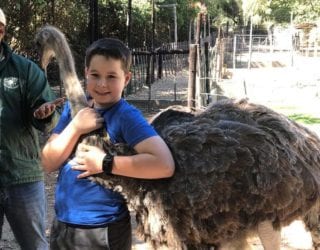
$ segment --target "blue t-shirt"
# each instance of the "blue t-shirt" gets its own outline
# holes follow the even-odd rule
[[[68,160],[60,169],[56,187],[55,198],[55,208],[57,219],[63,222],[77,225],[94,226],[106,225],[121,219],[129,213],[123,197],[119,194],[103,187],[85,178],[79,179],[77,177],[81,171],[71,169],[74,160]],[[130,146],[133,147],[144,139],[157,135],[152,126],[148,124],[139,110],[129,104],[122,98],[118,103],[107,109],[97,111],[104,117],[106,129],[113,143],[122,142],[126,143]],[[52,133],[61,133],[71,120],[70,105],[67,101],[59,121]]]

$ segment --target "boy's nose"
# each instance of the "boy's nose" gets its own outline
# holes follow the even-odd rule
[[[107,84],[107,80],[102,78],[103,79],[99,79],[97,82],[97,85],[102,86],[108,85]]]

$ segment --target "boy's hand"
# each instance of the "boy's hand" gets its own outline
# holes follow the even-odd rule
[[[104,122],[104,119],[95,109],[87,107],[82,109],[75,115],[70,124],[79,134],[86,134],[97,129],[102,127]]]
[[[64,98],[59,98],[51,102],[47,102],[43,104],[37,109],[35,110],[33,114],[36,119],[44,119],[50,116],[55,110],[57,106],[61,106],[63,104],[64,100]]]
[[[75,161],[78,163],[72,167],[72,169],[77,170],[83,171],[84,172],[79,175],[78,174],[78,178],[82,178],[90,176],[99,173],[103,172],[102,167],[102,162],[104,157],[106,153],[103,150],[96,146],[90,146],[82,143],[78,145],[77,151],[77,155],[75,159]]]

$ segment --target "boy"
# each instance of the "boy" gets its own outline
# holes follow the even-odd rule
[[[51,240],[51,249],[117,249],[122,250],[131,249],[131,235],[130,214],[122,196],[93,182],[84,177],[103,172],[138,178],[147,178],[151,179],[172,177],[174,170],[174,162],[167,145],[143,117],[141,113],[120,97],[131,77],[130,69],[131,63],[131,52],[120,40],[105,38],[95,42],[87,49],[85,61],[86,65],[85,73],[87,82],[87,91],[92,99],[89,100],[91,108],[83,108],[71,121],[70,114],[70,107],[67,103],[58,124],[42,151],[42,162],[45,170],[49,172],[60,169],[56,191],[56,219],[52,227]],[[72,165],[69,160],[81,135],[88,133],[102,127],[106,127],[112,142],[123,142],[134,148],[138,154],[133,156],[110,156],[97,147],[82,145],[81,158],[74,159]]]

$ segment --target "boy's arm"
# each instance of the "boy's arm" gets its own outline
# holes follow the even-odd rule
[[[175,167],[172,155],[167,145],[160,136],[154,136],[144,140],[136,145],[135,148],[138,154],[130,156],[115,156],[113,161],[112,174],[136,178],[153,179],[172,177]],[[73,166],[73,169],[85,171],[77,177],[81,178],[86,177],[94,174],[103,172],[102,169],[102,161],[106,154],[104,151],[94,146],[81,145],[81,150],[80,157],[75,159],[78,163],[78,165]]]
[[[72,125],[68,125],[64,131],[60,134],[52,134],[45,145],[42,150],[41,158],[41,162],[44,170],[48,173],[58,170],[71,154],[73,149],[79,138],[80,134],[76,132]]]
[[[71,154],[81,135],[88,133],[97,129],[103,126],[103,119],[94,109],[90,108],[85,108],[80,110],[74,118],[60,134],[53,134],[43,148],[41,156],[41,159],[43,167],[46,172],[51,172],[56,170],[60,168],[63,163],[68,159]]]

